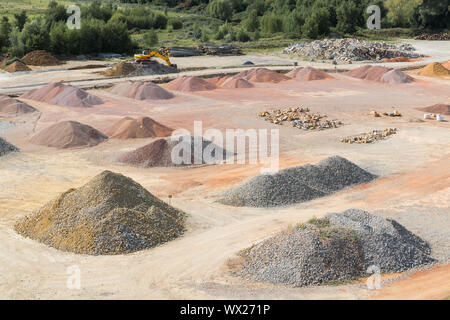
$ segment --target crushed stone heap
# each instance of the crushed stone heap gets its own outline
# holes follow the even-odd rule
[[[331,213],[320,219],[311,219],[308,223],[300,224],[276,235],[239,253],[242,259],[238,268],[232,272],[236,275],[252,280],[292,286],[301,286],[316,285],[353,280],[363,276],[368,276],[367,269],[372,266],[378,267],[381,272],[399,272],[435,262],[430,256],[431,252],[429,244],[409,231],[394,220],[384,218],[359,209],[350,209],[340,213]]]
[[[226,205],[241,207],[245,206],[252,207],[270,207],[283,206],[308,201],[331,194],[345,188],[353,185],[367,183],[375,179],[376,176],[368,172],[349,161],[339,156],[334,156],[326,159],[315,165],[308,165],[293,167],[281,170],[274,174],[263,174],[253,177],[242,184],[225,192],[219,202]]]
[[[4,139],[0,137],[0,157],[5,155],[11,152],[15,152],[19,151],[19,149],[13,145],[8,142]]]
[[[185,214],[162,201],[150,193],[139,184],[131,179],[120,174],[108,171],[104,171],[82,187],[75,189],[70,189],[45,205],[30,216],[25,217],[16,223],[15,230],[25,237],[33,239],[60,250],[79,254],[102,255],[124,254],[151,248],[181,236],[185,230],[184,224]]]
[[[4,95],[0,95],[0,116],[9,117],[13,117],[20,116],[26,114],[37,112],[38,110],[31,106],[17,99],[11,98],[8,96]]]

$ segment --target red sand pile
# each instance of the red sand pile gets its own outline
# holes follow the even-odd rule
[[[398,56],[400,57],[390,58],[385,58],[381,59],[381,62],[410,62],[411,60],[403,56]]]
[[[211,83],[217,87],[219,87],[226,81],[230,79],[230,77],[226,76],[222,76],[224,77],[215,77],[206,79],[207,81]]]
[[[230,79],[225,79],[227,80],[220,85],[222,86],[220,87],[229,89],[246,88],[252,88],[255,86],[254,85],[245,79],[239,78],[228,78]]]
[[[450,75],[450,71],[441,64],[437,62],[435,62],[429,64],[420,70],[418,74],[420,75],[432,77],[449,77]]]
[[[123,61],[118,63],[117,63],[113,66],[102,73],[103,75],[111,77],[120,76],[124,76],[128,75],[136,70],[136,68],[133,64],[128,62]]]
[[[110,138],[121,139],[147,138],[158,137],[164,137],[168,136],[172,133],[173,129],[167,127],[159,123],[148,117],[141,117],[136,119],[129,117],[125,117],[114,124],[104,131]]]
[[[27,71],[31,71],[31,69],[25,64],[19,61],[16,61],[11,64],[5,67],[4,70],[10,73],[21,72]]]
[[[99,105],[105,103],[101,99],[93,95],[92,95],[81,89],[70,85],[65,85],[61,83],[51,83],[41,88],[32,90],[26,93],[21,96],[22,98],[44,102],[61,106],[74,107],[90,107],[95,105]]]
[[[294,78],[298,80],[311,81],[317,80],[334,79],[333,77],[326,73],[321,70],[316,69],[311,67],[299,67],[287,73],[287,76]]]
[[[30,113],[37,112],[38,110],[27,104],[17,99],[14,99],[4,95],[0,95],[0,116],[9,117],[14,117]]]
[[[291,78],[287,76],[266,68],[254,68],[249,70],[243,71],[233,77],[234,78],[241,78],[253,82],[278,83],[279,82],[291,79]]]
[[[60,149],[78,147],[89,147],[94,146],[108,139],[108,137],[99,131],[90,126],[74,121],[64,121],[53,125],[41,131],[31,138],[30,142],[34,144],[57,148]]]
[[[109,91],[114,94],[121,96],[139,100],[149,100],[170,99],[175,96],[170,92],[151,82],[141,82],[127,81],[125,82],[119,83],[113,86]]]
[[[62,64],[64,64],[65,63],[57,59],[49,53],[45,51],[41,50],[37,50],[29,53],[22,58],[22,59],[27,65],[38,66],[54,66]]]
[[[422,111],[429,113],[439,114],[446,115],[450,115],[450,105],[446,104],[436,104],[428,107],[420,108],[416,109]]]
[[[414,79],[406,74],[399,70],[387,68],[380,66],[373,66],[367,65],[352,70],[346,73],[346,75],[363,80],[367,80],[380,82],[384,82],[392,84],[408,83],[413,81]]]
[[[442,62],[442,66],[449,70],[450,70],[450,60],[447,61],[443,63]]]
[[[186,92],[203,91],[212,90],[216,89],[216,86],[210,82],[198,77],[192,76],[181,76],[172,81],[168,83],[166,87],[170,90],[181,91]]]

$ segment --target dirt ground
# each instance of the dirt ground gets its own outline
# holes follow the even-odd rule
[[[105,105],[88,108],[71,108],[24,100],[42,112],[15,120],[13,124],[0,125],[0,135],[21,149],[21,153],[4,156],[0,160],[0,298],[7,299],[128,299],[395,299],[443,299],[450,296],[450,155],[449,122],[421,121],[423,113],[414,108],[440,103],[450,103],[450,80],[422,79],[412,84],[390,85],[353,79],[340,74],[334,74],[335,80],[303,82],[292,80],[276,84],[257,83],[253,89],[220,89],[189,94],[175,92],[176,98],[163,101],[140,101],[118,97],[100,89],[89,91],[106,101]],[[379,180],[312,201],[283,208],[262,209],[229,207],[216,202],[221,192],[259,173],[261,165],[220,165],[191,168],[135,168],[115,163],[117,155],[149,143],[154,139],[111,140],[92,148],[59,150],[32,145],[28,141],[34,133],[60,120],[76,120],[101,130],[124,116],[148,116],[170,127],[192,130],[194,121],[202,121],[204,129],[280,129],[280,168],[316,162],[331,155],[339,155],[380,176]],[[238,251],[258,242],[291,225],[332,212],[339,212],[349,208],[359,208],[395,219],[430,243],[438,263],[434,268],[395,275],[383,275],[383,287],[378,290],[368,290],[363,280],[344,285],[295,288],[247,282],[229,275],[227,263]],[[32,212],[67,189],[80,186],[105,169],[121,173],[137,181],[155,195],[168,202],[185,211],[189,215],[187,233],[180,238],[156,248],[127,255],[111,256],[91,256],[66,253],[20,236],[12,228],[17,219]],[[287,126],[272,125],[256,115],[264,109],[304,106],[344,122],[344,126],[330,130],[307,132]],[[389,127],[398,128],[398,133],[383,141],[368,145],[345,144],[338,141],[342,137]],[[69,266],[78,266],[81,272],[81,289],[68,289],[67,284]],[[404,115],[399,118],[374,118],[368,115],[371,110],[382,112],[396,109]]]

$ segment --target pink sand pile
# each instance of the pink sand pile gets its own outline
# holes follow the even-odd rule
[[[161,124],[148,117],[141,117],[136,119],[129,117],[125,117],[114,124],[105,130],[104,131],[109,137],[117,139],[126,139],[143,138],[160,137],[164,137],[169,136],[172,132],[174,130]]]
[[[288,80],[292,78],[272,70],[265,68],[255,68],[247,70],[243,71],[232,77],[235,78],[239,78],[244,79],[248,81],[255,82],[276,83]]]
[[[170,99],[175,96],[170,92],[151,82],[130,81],[126,81],[117,84],[112,87],[109,91],[114,94],[121,96],[130,98],[138,100],[160,100]]]
[[[309,81],[319,80],[334,79],[333,77],[321,70],[316,69],[311,67],[299,67],[287,73],[287,76],[294,78],[298,80]]]
[[[408,83],[415,80],[401,71],[400,70],[387,68],[380,66],[373,66],[367,65],[352,70],[346,73],[346,75],[363,80],[367,80],[379,82],[384,82],[392,84]]]
[[[217,88],[214,84],[201,78],[193,76],[181,76],[170,82],[166,86],[167,89],[177,91],[187,92],[204,91],[213,90]]]
[[[12,98],[8,97],[10,96],[0,95],[0,116],[7,117],[14,117],[30,113],[37,112],[38,110],[31,106],[17,99]]]
[[[26,93],[21,96],[22,98],[44,102],[61,106],[72,107],[90,107],[95,105],[99,105],[105,103],[101,99],[95,96],[88,93],[84,90],[70,85],[65,85],[61,83],[51,83],[43,87],[32,90]]]

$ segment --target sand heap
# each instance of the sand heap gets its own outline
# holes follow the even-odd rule
[[[51,54],[45,51],[41,50],[37,50],[29,53],[22,58],[22,59],[27,65],[38,66],[54,66],[63,64],[65,63],[61,61],[52,56]]]
[[[138,100],[151,100],[166,99],[170,99],[175,96],[170,92],[151,82],[130,81],[126,81],[117,84],[112,87],[109,91],[114,94]]]
[[[19,151],[19,149],[2,138],[0,136],[0,156],[3,156],[11,152],[15,152]]]
[[[219,200],[220,203],[233,206],[266,207],[271,207],[288,205],[307,201],[328,195],[350,186],[358,184],[367,183],[375,179],[376,176],[364,170],[353,163],[345,159],[338,156],[334,156],[326,159],[315,165],[307,165],[288,168],[280,171],[274,174],[265,174],[259,175],[250,179],[239,186],[231,189],[223,194],[223,198]]]
[[[182,76],[178,77],[167,84],[166,88],[170,90],[187,92],[202,91],[212,90],[216,89],[216,86],[209,82],[201,78],[193,76]]]
[[[31,69],[25,64],[19,61],[16,61],[8,65],[4,68],[4,70],[10,73],[20,72],[31,71]]]
[[[380,66],[373,66],[367,65],[365,66],[359,67],[350,71],[345,73],[347,75],[358,79],[389,83],[393,84],[409,83],[415,80],[414,79],[401,71],[396,69],[392,69]]]
[[[184,213],[168,205],[150,193],[139,184],[129,178],[122,175],[108,171],[104,171],[85,185],[77,189],[70,189],[45,205],[31,216],[21,219],[15,226],[15,230],[22,235],[63,251],[67,251],[79,254],[105,255],[118,254],[124,254],[151,248],[176,238],[183,234],[185,217]]]
[[[398,56],[400,57],[389,58],[385,58],[381,59],[381,62],[389,62],[387,63],[394,62],[410,62],[411,60],[403,56]]]
[[[253,88],[254,86],[253,84],[245,79],[239,78],[230,78],[225,80],[221,85],[222,88],[232,89],[245,88]]]
[[[446,115],[450,115],[450,105],[448,104],[436,104],[428,107],[420,108],[416,109],[422,111],[429,113]]]
[[[181,136],[178,141],[171,141],[171,138],[159,139],[136,150],[122,155],[118,159],[119,162],[135,166],[152,167],[169,167],[202,164],[208,164],[203,157],[196,162],[195,159],[194,149],[195,143],[194,139],[201,139],[201,137],[185,136]],[[226,159],[226,157],[231,156],[231,154],[208,140],[203,139],[201,144],[202,148],[202,154],[220,158],[217,162],[220,163],[222,159]],[[180,159],[179,163],[174,163],[172,155],[178,159]]]
[[[430,256],[431,250],[429,244],[406,229],[396,221],[380,217],[359,209],[351,209],[340,213],[329,214],[321,219],[312,219],[307,223],[299,225],[289,230],[280,233],[240,253],[242,258],[241,267],[234,274],[253,280],[293,286],[300,286],[315,285],[353,280],[368,274],[367,269],[372,266],[378,267],[381,272],[399,272],[435,262]],[[373,269],[370,273],[377,272]]]
[[[223,83],[231,78],[232,77],[226,76],[224,76],[220,77],[216,77],[204,79],[211,83],[217,87],[220,87]]]
[[[443,63],[442,62],[442,67],[443,65],[446,69],[450,70],[450,60],[447,61]]]
[[[136,119],[129,117],[125,117],[114,124],[105,130],[104,131],[110,138],[121,139],[147,138],[158,137],[164,137],[168,136],[172,133],[173,129],[167,127],[159,123],[148,117],[141,117]]]
[[[136,70],[136,68],[134,64],[127,62],[123,61],[113,65],[113,66],[102,73],[105,76],[113,77],[120,76],[125,76],[130,74]]]
[[[21,96],[22,98],[44,102],[61,106],[74,107],[90,107],[95,105],[99,105],[104,103],[102,99],[90,94],[84,90],[74,86],[68,85],[63,84],[58,82],[59,83],[51,83],[41,88],[35,89],[30,91],[26,93]]]
[[[310,81],[317,80],[334,79],[333,77],[326,73],[320,70],[310,67],[299,67],[287,73],[287,76],[294,78],[298,80]]]
[[[30,141],[31,143],[60,149],[78,147],[89,147],[94,146],[108,139],[108,137],[99,131],[90,126],[74,121],[62,121],[44,129],[32,137]]]
[[[437,62],[434,62],[429,64],[420,70],[418,74],[420,75],[432,77],[449,77],[450,75],[450,71],[441,64]]]
[[[30,113],[37,112],[38,110],[31,106],[17,99],[12,98],[8,97],[10,96],[0,95],[0,116],[9,117],[14,117]]]
[[[282,81],[292,79],[287,76],[266,68],[251,68],[253,69],[243,71],[232,77],[235,79],[241,78],[253,82],[278,83]]]

